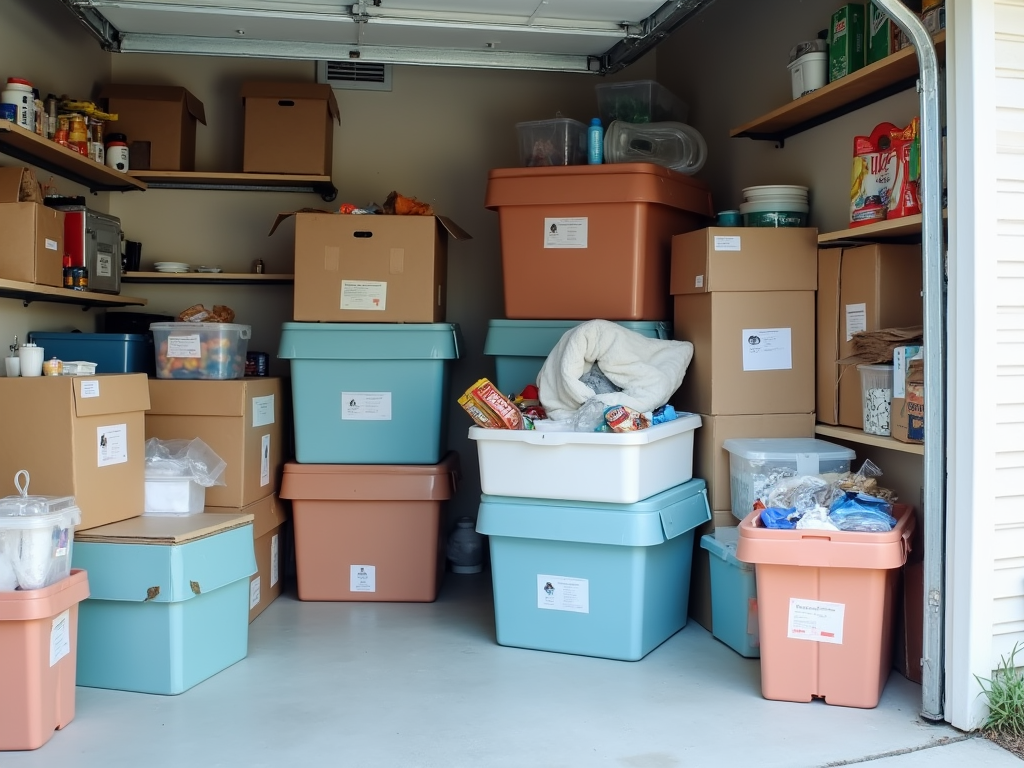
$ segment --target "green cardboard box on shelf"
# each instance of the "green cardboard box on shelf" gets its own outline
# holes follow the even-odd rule
[[[866,47],[867,37],[865,5],[852,3],[844,5],[832,15],[829,31],[829,81],[834,82],[864,67],[866,62]]]
[[[868,39],[866,59],[866,65],[879,61],[896,52],[907,44],[906,38],[892,19],[873,2],[868,5]],[[920,12],[920,3],[912,0],[904,0],[904,4],[916,12]]]

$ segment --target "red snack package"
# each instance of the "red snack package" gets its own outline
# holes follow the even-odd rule
[[[615,406],[605,411],[605,420],[609,427],[614,432],[628,432],[641,430],[649,427],[650,423],[644,415],[626,406]]]
[[[484,378],[479,380],[459,398],[459,404],[465,409],[478,425],[489,428],[510,429],[523,429],[523,419],[519,408],[501,394],[488,379]]]

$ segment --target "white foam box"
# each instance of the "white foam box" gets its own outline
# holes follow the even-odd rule
[[[469,438],[477,442],[482,492],[489,495],[631,504],[688,481],[692,476],[694,430],[702,425],[700,416],[682,413],[678,419],[638,431],[623,433],[589,433],[469,428]]]
[[[145,499],[144,514],[169,515],[188,515],[204,512],[206,487],[200,485],[190,478],[174,477],[146,477],[145,482]]]

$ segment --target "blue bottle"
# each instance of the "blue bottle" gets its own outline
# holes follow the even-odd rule
[[[595,117],[591,119],[591,123],[588,128],[587,147],[588,164],[603,164],[603,131],[601,120]]]

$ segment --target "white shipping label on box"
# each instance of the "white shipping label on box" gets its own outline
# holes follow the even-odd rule
[[[97,380],[80,380],[80,395],[83,399],[88,398],[100,397],[100,382]]]
[[[367,420],[390,421],[392,417],[392,392],[342,392],[342,420]]]
[[[70,653],[70,610],[66,610],[52,620],[50,642],[50,668],[58,662]]]
[[[271,436],[267,434],[262,436],[261,441],[261,458],[260,481],[261,487],[268,485],[270,482],[270,454]]]
[[[273,588],[279,582],[280,564],[279,535],[275,534],[271,539],[270,579],[270,586]]]
[[[200,334],[179,335],[169,335],[167,345],[167,358],[201,358],[202,354]]]
[[[101,467],[128,462],[127,424],[122,424],[97,427],[97,466]]]
[[[111,254],[107,253],[97,253],[97,263],[96,268],[98,277],[111,277],[113,274],[112,269],[113,259]]]
[[[57,241],[47,238],[45,240],[45,248],[49,250],[58,251],[58,245]]]
[[[714,251],[741,251],[741,236],[714,236]]]
[[[858,304],[849,304],[845,306],[846,324],[846,341],[851,342],[853,334],[865,331],[867,330],[866,303],[860,303]]]
[[[571,218],[544,218],[544,248],[588,248],[588,217],[573,217]]]
[[[837,644],[843,644],[844,604],[794,598],[790,598],[787,638]]]
[[[260,603],[261,597],[261,579],[259,575],[257,575],[250,581],[250,610],[252,610]]]
[[[269,395],[265,396],[252,398],[252,426],[253,428],[275,424],[275,395]]]
[[[695,279],[695,288],[702,288],[704,284],[704,275],[697,275]]]
[[[743,371],[789,370],[793,368],[792,355],[792,335],[791,328],[770,328],[766,329],[742,329],[742,353]]]
[[[350,592],[358,592],[371,593],[376,591],[375,586],[375,566],[369,565],[350,565]]]
[[[539,609],[557,610],[581,613],[589,613],[589,580],[577,578],[537,574],[537,603]]]
[[[375,281],[353,281],[343,280],[341,286],[341,296],[340,309],[348,310],[385,311],[386,307],[387,282]]]

